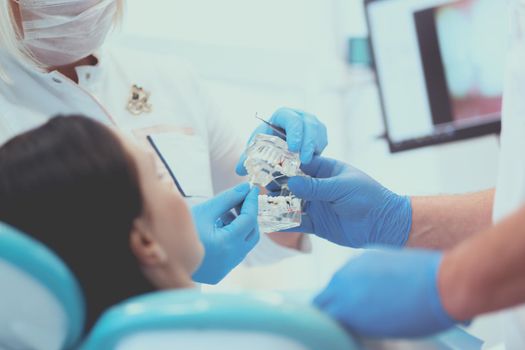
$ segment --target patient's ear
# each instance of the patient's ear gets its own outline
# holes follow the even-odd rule
[[[133,253],[137,258],[140,264],[146,267],[153,267],[167,263],[167,256],[166,252],[150,232],[145,224],[139,220],[134,221],[130,236],[130,246]]]

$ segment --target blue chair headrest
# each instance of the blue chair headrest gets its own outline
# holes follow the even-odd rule
[[[113,349],[126,338],[143,332],[194,330],[202,331],[219,330],[242,332],[254,332],[270,334],[293,340],[311,350],[353,350],[358,348],[348,334],[334,321],[307,304],[292,304],[279,295],[274,293],[240,294],[203,294],[196,290],[183,290],[179,291],[157,292],[130,299],[108,310],[98,322],[82,347],[82,350]]]
[[[36,281],[50,292],[62,306],[67,317],[68,330],[63,348],[68,348],[79,341],[84,327],[85,311],[84,298],[80,286],[72,273],[57,256],[41,243],[7,225],[0,223],[0,261],[7,263]],[[2,288],[0,288],[0,298],[2,298]],[[2,285],[2,276],[0,276],[0,285]]]

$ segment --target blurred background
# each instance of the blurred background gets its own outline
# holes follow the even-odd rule
[[[498,157],[498,137],[493,134],[466,140],[391,154],[388,142],[382,137],[385,133],[378,86],[374,73],[366,64],[351,64],[349,58],[349,43],[352,38],[367,37],[367,28],[363,0],[190,0],[127,0],[127,12],[122,30],[114,34],[112,40],[122,45],[138,46],[162,54],[179,56],[192,64],[222,112],[243,139],[247,139],[257,122],[254,113],[268,117],[280,106],[300,108],[315,114],[328,126],[330,140],[326,155],[344,160],[362,169],[394,191],[414,195],[470,192],[493,187],[496,181]],[[303,290],[313,291],[321,288],[335,271],[354,251],[332,245],[312,236],[313,254],[298,256],[269,267],[257,268],[238,267],[221,285],[205,288],[217,290],[246,289]],[[476,82],[462,89],[456,82],[448,81],[458,95],[472,87],[477,94]],[[438,13],[442,21],[454,21],[454,15],[444,10]],[[457,58],[453,47],[446,50],[446,64]],[[451,35],[442,24],[438,29],[446,35]],[[462,25],[456,20],[454,26]],[[493,3],[501,0],[486,0]],[[482,62],[489,65],[498,63]]]

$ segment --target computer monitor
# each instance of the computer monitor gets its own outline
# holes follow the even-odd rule
[[[387,138],[391,151],[395,152],[500,132],[500,124],[505,57],[508,26],[506,0],[365,0],[371,47],[380,93]]]

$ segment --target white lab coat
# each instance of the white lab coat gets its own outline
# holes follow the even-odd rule
[[[503,119],[501,142],[500,169],[493,214],[494,222],[499,221],[525,205],[525,0],[514,0],[512,10],[510,47],[506,71],[506,80],[504,96]],[[525,307],[522,306],[502,313],[500,319],[503,323],[503,329],[505,333],[505,344],[507,350],[525,350]]]
[[[194,174],[181,179],[177,178],[188,196],[195,195],[197,200],[212,196],[242,181],[233,171],[245,144],[231,130],[214,107],[187,66],[171,57],[158,56],[126,49],[107,50],[96,56],[100,62],[95,66],[77,67],[79,81],[78,85],[58,72],[42,73],[31,67],[23,66],[6,53],[0,50],[0,65],[12,82],[0,81],[0,144],[17,134],[42,124],[52,116],[59,114],[82,114],[118,128],[144,144],[146,135],[162,136],[165,149],[160,151],[168,158],[172,157],[175,164],[185,164],[189,169],[179,169],[178,173]],[[266,235],[262,235],[260,243],[246,259],[246,264],[255,265],[274,262],[297,253],[274,243]],[[151,112],[138,115],[131,114],[126,108],[134,84],[141,86],[150,93]],[[305,244],[305,251],[310,248]]]

